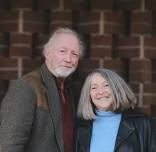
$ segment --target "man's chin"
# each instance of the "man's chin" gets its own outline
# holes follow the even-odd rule
[[[55,69],[55,71],[54,72],[56,77],[60,77],[65,78],[72,74],[75,70],[75,68],[70,69],[68,68],[65,68],[61,69]]]

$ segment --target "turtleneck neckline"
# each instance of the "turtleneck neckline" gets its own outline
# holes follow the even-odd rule
[[[97,118],[99,116],[115,116],[113,115],[117,114],[112,111],[105,111],[98,109],[96,109],[96,114]]]

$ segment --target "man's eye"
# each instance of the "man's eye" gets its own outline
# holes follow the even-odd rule
[[[72,55],[77,57],[79,55],[76,53],[72,53]]]
[[[61,53],[64,53],[66,51],[64,50],[60,50]]]

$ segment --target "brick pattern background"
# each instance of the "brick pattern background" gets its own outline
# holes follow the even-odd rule
[[[85,57],[81,62],[77,71],[73,76],[76,88],[77,89],[81,88],[79,80],[84,80],[87,73],[98,67],[105,67],[116,71],[126,80],[135,92],[138,98],[140,107],[146,112],[152,114],[153,118],[156,119],[156,40],[156,0],[0,0],[0,101],[1,101],[8,87],[10,80],[15,79],[40,66],[43,60],[42,55],[42,49],[44,44],[53,30],[54,30],[59,26],[65,26],[72,27],[83,35],[86,43],[86,53]]]

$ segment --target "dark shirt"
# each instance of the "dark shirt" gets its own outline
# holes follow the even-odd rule
[[[70,96],[68,90],[68,85],[64,80],[57,78],[56,80],[58,89],[59,91],[60,99],[61,103],[62,113],[63,130],[64,146],[64,152],[72,152],[73,150],[73,111],[72,104],[70,98]]]

